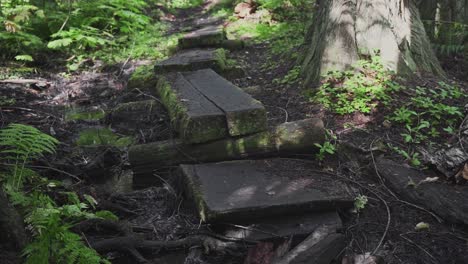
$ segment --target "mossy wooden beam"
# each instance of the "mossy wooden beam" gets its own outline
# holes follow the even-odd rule
[[[293,154],[308,153],[312,153],[315,148],[315,143],[323,143],[325,139],[325,131],[323,123],[320,119],[313,118],[293,122],[285,123],[278,126],[267,131],[243,137],[235,138],[227,138],[202,144],[186,144],[179,140],[171,140],[132,146],[129,150],[129,158],[131,166],[136,174],[144,174],[151,173],[154,169],[171,166],[184,163],[186,164],[204,162],[211,162],[233,160],[256,157],[289,155]]]
[[[194,71],[196,70],[210,68],[220,73],[227,69],[227,62],[226,55],[224,49],[195,49],[193,50],[187,50],[181,51],[177,53],[173,56],[163,61],[157,63],[154,68],[156,76],[157,75],[173,72]]]
[[[248,94],[210,69],[205,69],[192,72],[187,72],[183,73],[184,77],[199,91],[209,100],[212,102],[226,114],[228,130],[231,136],[237,136],[250,134],[263,131],[267,129],[267,124],[266,111],[263,105]]]
[[[218,139],[227,136],[227,129],[225,115],[219,108],[207,99],[197,90],[179,73],[172,73],[160,77],[155,90],[160,97],[162,102],[168,111],[174,128],[178,133],[183,142],[190,143],[199,143]]]
[[[189,33],[180,38],[178,42],[179,49],[199,48],[212,47],[218,47],[227,39],[226,34],[222,26],[208,26]]]

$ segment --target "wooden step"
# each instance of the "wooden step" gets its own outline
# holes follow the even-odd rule
[[[211,25],[213,26],[207,26],[189,33],[180,38],[178,44],[180,49],[198,48],[213,47],[220,47],[226,39],[226,34],[222,26]]]
[[[214,104],[210,101],[187,81],[181,73],[172,73],[160,77],[156,89],[164,105],[168,110],[173,125],[182,140],[187,143],[196,143],[205,142],[225,137],[227,136],[227,128],[225,114]]]
[[[281,159],[275,160],[259,160],[237,161],[191,165],[180,165],[180,172],[182,183],[189,200],[193,200],[202,221],[210,222],[225,221],[231,221],[282,216],[289,214],[303,214],[307,212],[330,211],[345,207],[352,207],[354,202],[354,194],[347,186],[326,174],[317,173],[312,170],[301,170],[302,166],[295,165],[287,170],[281,167]]]
[[[155,67],[155,71],[156,75],[160,75],[165,73],[174,72],[187,71],[191,71],[208,68],[211,68],[219,72],[225,71],[226,63],[226,59],[224,50],[220,49],[194,49],[192,50],[187,50],[181,51],[169,58],[156,64]]]
[[[184,77],[198,90],[207,98],[222,110],[226,115],[228,129],[230,136],[237,136],[250,134],[267,130],[267,124],[266,111],[263,105],[248,94],[210,69],[205,69],[192,72],[187,72],[183,73]]]
[[[329,212],[318,212],[299,215],[289,215],[286,217],[273,217],[250,221],[246,223],[242,222],[231,224],[229,224],[227,229],[224,233],[225,237],[230,237],[238,239],[254,241],[268,240],[294,236],[296,238],[304,237],[311,233],[319,227],[325,225],[332,227],[334,230],[338,230],[342,228],[342,223],[341,219],[336,211],[331,211]]]

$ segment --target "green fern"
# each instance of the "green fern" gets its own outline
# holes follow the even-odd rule
[[[26,256],[26,264],[59,263],[76,264],[80,263],[95,264],[109,263],[108,261],[100,257],[98,253],[93,249],[86,246],[81,237],[69,230],[75,223],[85,219],[97,218],[98,216],[87,211],[88,206],[80,201],[76,193],[68,192],[63,194],[68,195],[69,204],[59,206],[48,196],[39,192],[35,192],[26,197],[20,195],[16,195],[16,199],[22,203],[22,205],[32,209],[27,215],[25,220],[32,228],[34,239],[24,250],[22,254]]]
[[[25,179],[25,176],[30,176],[34,174],[25,168],[26,163],[31,160],[39,157],[46,153],[55,153],[55,148],[58,143],[56,139],[46,134],[31,126],[19,124],[11,124],[4,129],[0,130],[0,147],[4,148],[0,152],[3,156],[1,158],[14,163],[12,174],[12,178],[6,180],[12,184],[14,190],[18,190],[22,185]]]

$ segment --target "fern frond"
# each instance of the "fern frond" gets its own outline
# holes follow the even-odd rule
[[[54,153],[56,146],[59,142],[54,138],[46,134],[31,126],[19,124],[11,124],[4,129],[0,130],[0,146],[6,147],[0,153],[9,155],[9,158],[16,156],[17,162],[24,162],[30,159],[36,158],[46,153]]]

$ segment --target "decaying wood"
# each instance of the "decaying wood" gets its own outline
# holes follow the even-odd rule
[[[433,164],[441,172],[448,178],[454,180],[458,183],[460,183],[468,181],[468,116],[466,116],[460,127],[458,134],[458,140],[452,146],[438,151],[434,154],[430,154],[425,151],[423,151],[425,158],[427,162]]]
[[[301,243],[294,248],[283,257],[272,262],[274,264],[299,264],[303,263],[326,264],[330,263],[343,249],[345,245],[344,240],[344,236],[340,234],[337,234],[335,228],[332,226],[323,225],[315,230],[314,232]]]
[[[315,147],[314,143],[322,143],[325,139],[325,131],[323,123],[320,119],[313,118],[293,122],[285,123],[278,126],[268,131],[240,138],[228,138],[208,143],[189,145],[177,140],[172,140],[133,146],[129,149],[129,158],[130,164],[136,174],[143,174],[150,173],[157,168],[166,167],[184,163],[189,164],[201,162],[211,162],[259,157],[285,155],[304,153],[312,153]]]
[[[49,84],[51,84],[47,82],[47,81],[35,79],[9,79],[5,80],[0,80],[0,83],[6,83],[24,85],[41,84],[45,84],[43,85]]]
[[[456,185],[449,184],[446,182],[434,182],[427,179],[430,176],[428,174],[417,170],[405,167],[392,161],[383,159],[378,161],[376,165],[379,173],[388,187],[408,201],[417,204],[434,212],[449,222],[468,224],[468,190],[468,186]]]

